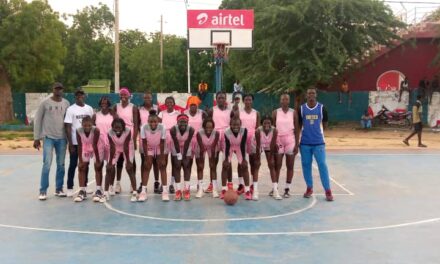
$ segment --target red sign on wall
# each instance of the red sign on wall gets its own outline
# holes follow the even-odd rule
[[[253,10],[187,10],[187,22],[188,28],[217,28],[240,29],[254,29],[254,14]]]

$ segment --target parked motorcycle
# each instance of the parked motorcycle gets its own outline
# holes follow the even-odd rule
[[[374,118],[375,123],[384,124],[395,125],[405,127],[411,127],[412,123],[412,112],[410,111],[405,110],[391,111],[383,105],[382,108],[377,114]]]

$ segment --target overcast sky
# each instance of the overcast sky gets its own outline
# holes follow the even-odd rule
[[[181,36],[186,36],[186,9],[184,0],[119,0],[120,4],[120,30],[133,29],[138,29],[144,32],[155,32],[160,30],[160,15],[163,14],[164,18],[164,34],[175,34]],[[65,13],[70,14],[76,13],[76,11],[90,5],[96,5],[100,2],[109,6],[112,12],[114,11],[114,0],[48,0],[49,3],[53,9],[61,14]],[[404,4],[404,6],[398,3],[389,3],[395,13],[403,14],[406,8],[407,11],[407,17],[410,23],[416,15],[419,20],[427,12],[433,10],[440,5],[440,0],[411,0],[411,2],[424,2],[439,3],[439,4]],[[188,0],[189,4],[189,9],[217,9],[222,0]],[[404,2],[410,0],[401,0]]]

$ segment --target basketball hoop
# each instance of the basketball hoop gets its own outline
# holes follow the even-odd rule
[[[227,62],[228,58],[229,49],[229,45],[230,44],[218,42],[220,43],[213,43],[213,55],[216,63],[221,64],[225,62]]]

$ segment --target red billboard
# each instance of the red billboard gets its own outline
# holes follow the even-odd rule
[[[254,14],[253,10],[187,10],[187,22],[188,28],[216,28],[239,29],[254,29]]]

